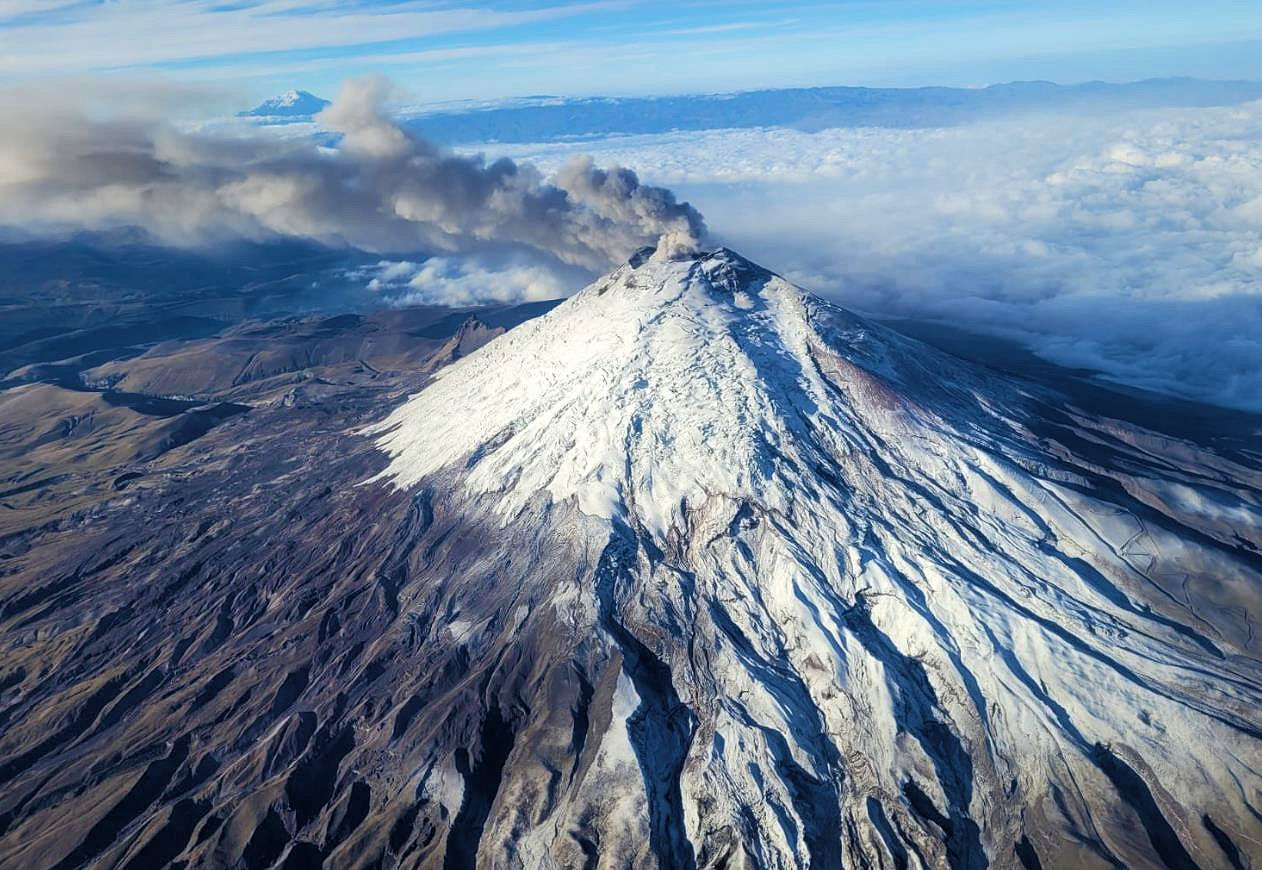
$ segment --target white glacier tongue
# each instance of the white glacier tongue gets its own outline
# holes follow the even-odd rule
[[[1262,857],[1262,650],[1252,627],[1262,589],[1262,480],[1254,468],[1119,422],[1087,419],[1035,387],[1010,381],[863,321],[726,250],[677,259],[644,255],[449,367],[370,431],[390,459],[381,477],[434,500],[434,511],[492,533],[458,575],[474,592],[444,605],[468,621],[512,592],[533,602],[509,634],[487,631],[461,653],[495,661],[540,624],[547,648],[509,656],[580,675],[586,690],[512,703],[520,747],[509,760],[479,850],[536,867],[582,863],[573,837],[639,865],[796,867],[1239,866],[1240,855]],[[583,709],[586,746],[568,736],[570,704]],[[536,783],[559,770],[571,778],[544,799]]]

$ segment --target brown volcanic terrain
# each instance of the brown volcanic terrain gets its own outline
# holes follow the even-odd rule
[[[359,758],[357,729],[385,714],[424,663],[399,664],[416,651],[415,618],[400,601],[399,569],[416,547],[420,508],[381,487],[356,487],[385,463],[367,440],[346,434],[356,424],[377,418],[434,370],[479,346],[534,309],[479,312],[500,326],[490,326],[465,312],[432,309],[241,324],[212,339],[160,343],[143,355],[94,367],[84,379],[123,390],[103,393],[30,382],[0,392],[0,831],[0,866],[162,866],[198,835],[184,859],[211,865],[268,866],[289,841],[286,826],[310,830],[311,843],[291,849],[294,863],[315,851],[346,860],[425,840],[425,828],[389,816],[365,781],[345,775],[347,758],[380,770],[398,767],[393,758]],[[416,707],[376,727],[405,730]],[[269,805],[291,804],[293,817],[282,821]]]

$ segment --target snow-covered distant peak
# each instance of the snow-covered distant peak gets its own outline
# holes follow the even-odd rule
[[[264,101],[254,108],[240,113],[244,117],[299,119],[309,119],[329,105],[330,101],[303,90],[291,89],[282,94]]]

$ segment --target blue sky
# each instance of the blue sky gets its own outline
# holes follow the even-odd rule
[[[193,0],[189,2],[0,0],[0,77],[10,82],[71,76],[155,76],[225,85],[257,97],[295,86],[330,95],[344,77],[373,72],[386,73],[417,101],[547,94],[657,94],[823,84],[910,85],[928,84],[973,85],[1032,78],[1072,81],[1190,75],[1211,78],[1262,78],[1262,2],[1020,2],[1014,0],[956,3],[898,0],[806,3],[727,0],[499,2],[333,2],[329,0]]]

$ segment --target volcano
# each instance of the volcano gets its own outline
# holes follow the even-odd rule
[[[1062,394],[947,355],[825,302],[727,249],[673,256],[648,250],[545,314],[461,354],[407,391],[312,408],[257,410],[211,431],[165,482],[17,546],[3,591],[5,735],[0,741],[0,860],[28,866],[719,867],[1248,867],[1262,863],[1262,649],[1253,627],[1262,589],[1262,474],[1255,454],[1211,449],[1078,408]]]
[[[526,606],[511,634],[571,663],[575,693],[562,704],[522,698],[523,709],[596,709],[604,731],[561,721],[576,732],[563,756],[546,758],[534,736],[513,759],[536,769],[503,779],[500,801],[548,823],[521,830],[501,815],[488,840],[531,865],[557,849],[552,830],[660,866],[986,866],[1018,859],[1069,866],[1114,859],[1127,866],[1222,864],[1222,831],[1243,845],[1258,834],[1259,670],[1248,610],[1257,593],[1257,491],[1231,485],[1257,477],[1206,457],[1185,457],[1176,472],[1151,453],[1151,435],[1048,411],[1019,387],[939,354],[815,298],[726,249],[693,260],[642,258],[454,367],[376,427],[395,485],[451,494],[484,529],[503,562],[474,588],[512,588]],[[462,607],[467,642],[493,653],[507,612]],[[530,799],[552,769],[561,774],[553,792]]]
[[[296,120],[310,120],[321,111],[330,105],[331,101],[321,98],[306,91],[291,89],[281,95],[265,100],[253,108],[239,113],[239,117],[251,117]]]

